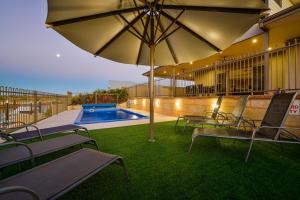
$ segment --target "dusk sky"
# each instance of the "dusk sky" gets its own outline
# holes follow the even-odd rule
[[[114,62],[98,57],[97,58],[74,45],[53,30],[45,28],[45,21],[47,14],[47,0],[1,0],[0,13],[0,25],[1,29],[0,46],[0,85],[4,86],[8,86],[52,92],[64,93],[68,90],[74,92],[83,92],[92,91],[99,88],[107,88],[107,84],[108,80],[119,80],[139,82],[144,82],[147,80],[141,74],[148,70],[148,67],[144,66],[127,65]],[[61,55],[58,58],[57,54]]]

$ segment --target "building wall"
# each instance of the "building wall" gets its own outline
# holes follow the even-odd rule
[[[205,111],[213,109],[213,105],[217,102],[217,97],[187,97],[185,98],[159,98],[155,99],[155,112],[166,115],[175,116],[190,114],[193,115],[200,115],[205,113]],[[248,101],[244,116],[249,119],[258,120],[262,119],[270,101],[271,96],[267,95],[259,96],[251,96]],[[130,107],[136,109],[140,110],[149,111],[149,99],[143,98],[137,98],[133,99],[130,99]],[[231,112],[234,108],[236,104],[238,97],[236,96],[225,96],[220,110],[226,112]],[[289,115],[286,126],[300,127],[300,115]],[[127,104],[122,104],[121,107],[127,107]],[[297,99],[300,99],[299,95]]]

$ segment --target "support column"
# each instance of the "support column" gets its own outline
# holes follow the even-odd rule
[[[150,47],[150,72],[149,83],[150,87],[149,88],[150,106],[150,135],[149,142],[155,142],[154,135],[154,61],[155,47],[156,46],[152,45]]]
[[[267,29],[263,29],[264,31],[264,90],[267,91],[271,89],[273,89],[269,87],[270,80],[269,77],[269,54],[268,50],[269,44],[269,31]]]
[[[172,96],[175,97],[176,97],[176,67],[173,67],[172,70]]]

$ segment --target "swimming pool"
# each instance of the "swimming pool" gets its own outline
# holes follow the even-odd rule
[[[132,120],[145,119],[148,117],[143,115],[133,112],[123,109],[117,108],[99,108],[97,109],[82,109],[79,114],[76,120],[75,119],[75,124],[86,124],[101,123],[110,122],[121,121]]]

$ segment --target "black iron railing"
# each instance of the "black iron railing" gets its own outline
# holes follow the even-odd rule
[[[26,124],[34,123],[38,121],[67,110],[69,100],[68,95],[64,95],[42,92],[38,91],[15,88],[10,87],[0,86],[0,127],[12,127],[19,126],[25,123]]]

